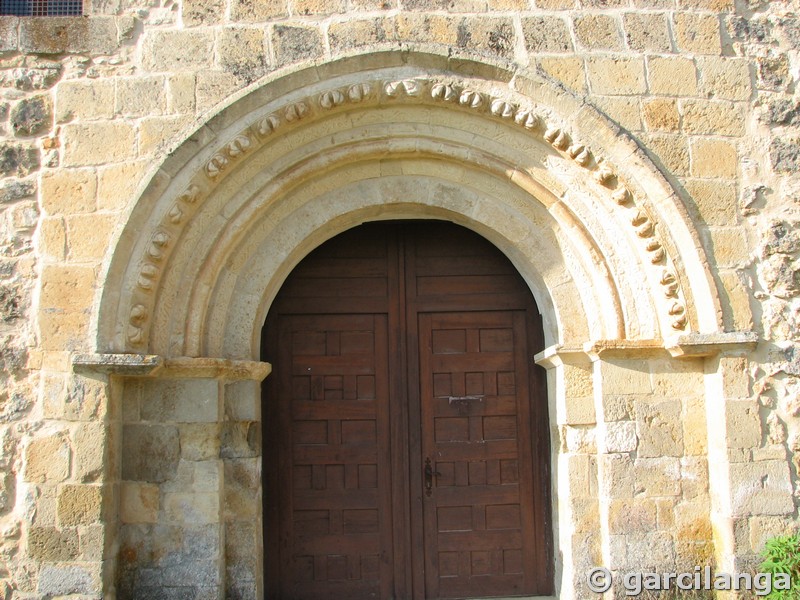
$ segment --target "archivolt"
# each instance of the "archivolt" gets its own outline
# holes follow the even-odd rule
[[[586,104],[534,75],[437,55],[390,52],[346,59],[277,75],[234,99],[164,160],[135,204],[109,262],[97,324],[98,351],[149,352],[170,356],[257,357],[260,326],[271,301],[288,273],[311,249],[345,229],[366,220],[397,218],[444,218],[467,226],[486,236],[508,255],[529,283],[543,314],[549,343],[573,344],[599,339],[660,339],[691,330],[709,332],[719,330],[718,309],[697,235],[674,191],[633,141]]]

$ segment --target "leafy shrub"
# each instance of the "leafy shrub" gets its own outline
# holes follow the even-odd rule
[[[780,573],[788,574],[791,579],[791,590],[774,590],[768,595],[764,597],[770,600],[800,600],[800,534],[775,536],[766,542],[762,555],[764,559],[760,566],[760,571],[774,575]]]

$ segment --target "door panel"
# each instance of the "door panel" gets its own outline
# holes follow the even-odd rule
[[[385,315],[341,315],[313,316],[293,315],[280,320],[282,387],[288,393],[278,418],[284,429],[282,454],[288,459],[279,475],[278,486],[287,490],[282,499],[280,527],[281,566],[281,598],[388,598],[392,578],[386,560],[392,549],[389,467],[387,328]]]
[[[413,224],[375,223],[355,228],[323,245],[302,262],[285,283],[268,316],[263,335],[264,359],[273,363],[273,375],[264,383],[264,447],[265,577],[267,597],[290,599],[345,598],[463,598],[552,593],[551,536],[549,532],[549,447],[546,403],[541,375],[532,365],[532,354],[541,347],[541,325],[528,288],[506,258],[482,237],[452,224],[417,221]]]
[[[529,509],[524,499],[531,494],[531,475],[518,467],[531,433],[524,413],[527,400],[524,314],[518,311],[461,313],[425,313],[419,315],[419,336],[422,442],[422,454],[425,458],[424,547],[426,558],[426,590],[434,598],[453,598],[520,595],[534,591],[525,577],[525,563],[534,557],[524,541],[533,537],[530,520],[522,517]]]

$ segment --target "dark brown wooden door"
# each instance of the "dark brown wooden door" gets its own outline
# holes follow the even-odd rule
[[[480,598],[552,593],[548,424],[543,376],[533,365],[531,356],[542,347],[540,320],[529,291],[506,257],[482,238],[459,226],[438,222],[364,224],[324,244],[303,261],[285,283],[267,319],[262,342],[264,358],[273,364],[273,373],[264,385],[264,541],[266,598],[301,599]]]

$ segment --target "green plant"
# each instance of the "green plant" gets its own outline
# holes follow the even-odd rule
[[[765,597],[769,600],[800,600],[800,534],[777,536],[768,540],[762,553],[763,561],[760,566],[760,572],[772,574],[774,579],[775,574],[788,574],[791,579],[791,588],[787,590],[778,590],[774,589]]]

